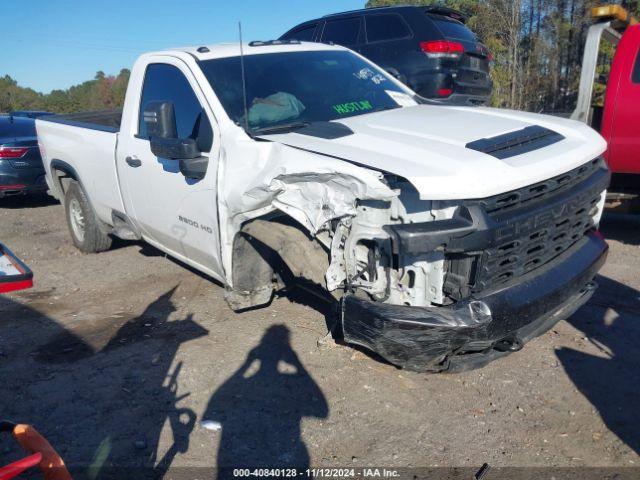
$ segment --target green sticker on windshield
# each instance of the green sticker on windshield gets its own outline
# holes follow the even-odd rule
[[[351,102],[334,105],[333,108],[338,114],[344,115],[349,114],[354,112],[371,110],[374,108],[368,100],[361,101]]]

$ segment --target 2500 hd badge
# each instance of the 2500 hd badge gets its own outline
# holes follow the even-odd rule
[[[198,228],[206,232],[206,233],[213,234],[213,230],[211,227],[201,224],[200,224],[196,221],[187,218],[182,216],[178,216],[179,221],[197,229]]]

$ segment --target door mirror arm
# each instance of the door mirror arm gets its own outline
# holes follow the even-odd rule
[[[179,162],[180,167],[180,171],[187,179],[196,180],[200,180],[204,178],[206,174],[208,165],[208,158],[200,156],[201,157],[190,159],[181,159]]]

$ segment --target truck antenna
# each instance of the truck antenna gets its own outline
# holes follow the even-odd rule
[[[239,33],[240,51],[241,74],[242,80],[243,101],[244,111],[245,125],[245,129],[249,134],[249,125],[248,110],[247,101],[246,80],[244,59],[243,44],[242,31],[242,27],[241,22],[238,22]]]

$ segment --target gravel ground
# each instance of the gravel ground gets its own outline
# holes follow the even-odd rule
[[[0,199],[0,241],[8,245],[34,269],[36,288],[0,298],[0,416],[37,426],[77,471],[99,479],[101,467],[154,467],[157,475],[169,468],[229,466],[237,462],[266,466],[299,465],[357,467],[478,467],[486,462],[493,466],[640,467],[640,218],[609,215],[602,229],[611,246],[609,260],[598,279],[601,287],[588,305],[519,352],[476,371],[453,375],[427,375],[401,371],[351,347],[333,344],[319,349],[317,342],[325,333],[325,312],[302,295],[276,298],[270,307],[235,315],[225,304],[221,286],[142,244],[120,242],[111,251],[97,255],[82,255],[70,243],[61,206],[46,200]],[[8,438],[0,437],[0,464],[19,455]]]

